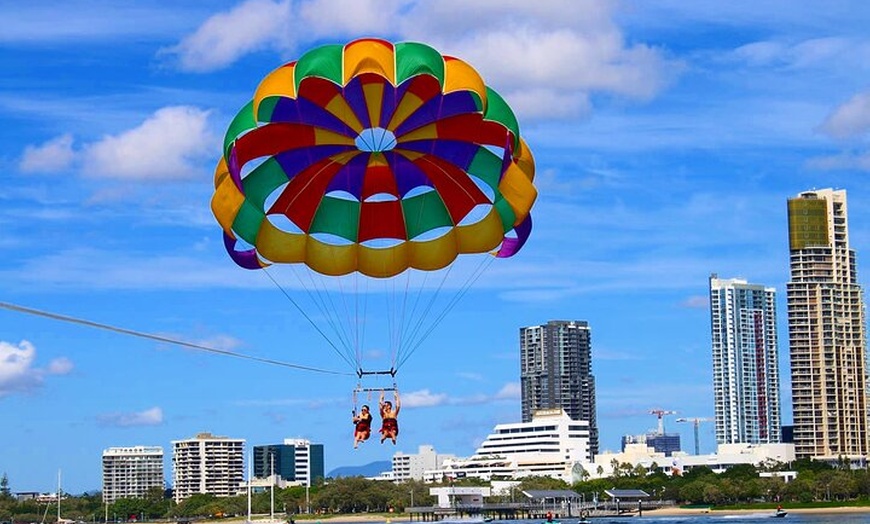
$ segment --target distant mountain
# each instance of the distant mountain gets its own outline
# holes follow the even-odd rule
[[[358,476],[371,477],[379,475],[382,472],[391,470],[392,466],[391,461],[376,461],[368,464],[356,466],[346,466],[337,468],[327,473],[327,477],[333,478]]]

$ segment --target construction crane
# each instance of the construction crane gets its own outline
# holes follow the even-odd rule
[[[663,415],[673,415],[678,412],[674,411],[666,410],[658,408],[656,409],[652,409],[648,412],[657,416],[658,420],[658,428],[657,435],[664,435],[664,430]]]
[[[689,422],[693,423],[694,427],[694,453],[696,456],[700,454],[699,449],[699,426],[701,422],[708,422],[715,421],[715,419],[709,418],[700,417],[688,418],[681,417],[676,419],[676,422]]]

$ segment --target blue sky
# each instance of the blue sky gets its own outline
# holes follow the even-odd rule
[[[620,435],[641,433],[657,425],[650,408],[672,409],[685,417],[713,416],[707,290],[709,273],[774,286],[778,292],[784,422],[791,422],[784,292],[788,276],[786,199],[805,189],[831,187],[848,190],[851,237],[864,284],[870,248],[870,13],[861,1],[528,1],[290,0],[286,1],[75,1],[1,3],[0,156],[6,171],[0,190],[0,300],[249,356],[347,373],[350,369],[263,273],[240,270],[227,257],[208,205],[223,131],[266,73],[321,43],[342,43],[361,36],[420,41],[470,62],[515,109],[537,164],[535,228],[526,247],[514,258],[495,261],[401,369],[397,379],[404,399],[398,447],[370,442],[353,451],[350,414],[355,376],[294,370],[0,309],[0,466],[14,491],[53,490],[59,468],[68,492],[100,489],[100,454],[108,446],[161,445],[170,456],[171,442],[206,431],[262,445],[300,436],[326,445],[327,468],[366,463],[432,443],[439,452],[469,456],[496,423],[519,421],[518,329],[555,319],[586,319],[591,324],[602,449],[618,449]],[[384,357],[384,335],[374,319],[367,328],[365,356],[375,367]],[[665,427],[683,434],[684,449],[692,449],[692,427],[669,418]],[[702,451],[713,450],[712,426],[701,426]],[[283,279],[290,296],[304,295]]]

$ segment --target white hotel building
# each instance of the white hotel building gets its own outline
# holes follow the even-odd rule
[[[162,447],[132,446],[134,447],[114,447],[104,450],[102,454],[102,473],[103,481],[102,486],[103,502],[109,504],[120,498],[146,498],[150,490],[158,488],[162,491],[165,487],[163,462],[164,454]]]
[[[426,471],[424,481],[439,481],[445,478],[476,477],[486,480],[499,479],[516,479],[528,476],[550,476],[571,483],[578,479],[589,454],[590,432],[588,422],[572,420],[561,408],[534,411],[531,422],[498,424],[472,457],[461,459],[446,459],[441,469]]]
[[[221,497],[238,495],[239,487],[245,482],[244,467],[245,440],[212,435],[208,433],[200,433],[194,438],[185,440],[173,441],[173,473],[174,501],[179,502],[197,493],[210,494]]]

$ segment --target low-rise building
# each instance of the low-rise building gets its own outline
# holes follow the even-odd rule
[[[573,420],[561,409],[536,410],[531,422],[499,424],[476,451],[473,457],[446,459],[440,469],[429,470],[424,473],[424,481],[439,481],[452,478],[475,477],[487,480],[498,479],[514,479],[530,476],[548,476],[562,479],[569,483],[580,480],[579,473],[583,471],[582,465],[589,453],[589,426],[587,422]]]

